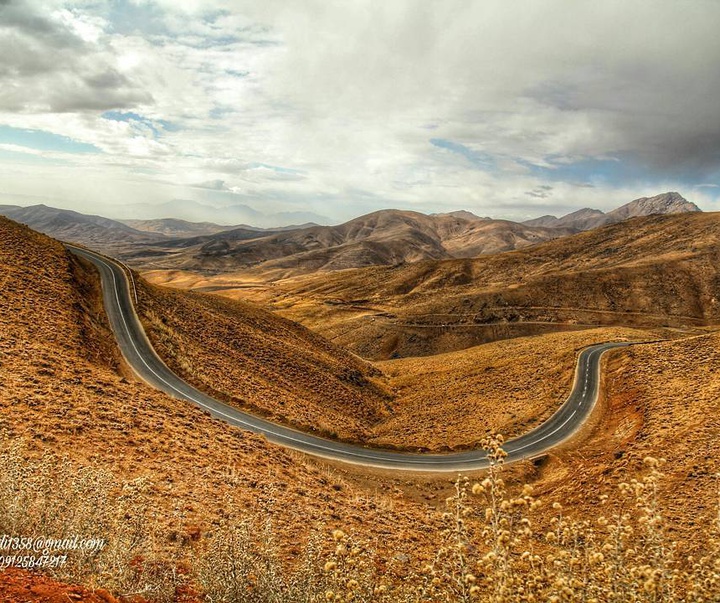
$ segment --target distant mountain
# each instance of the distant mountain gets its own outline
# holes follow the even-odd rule
[[[559,329],[587,326],[680,327],[687,332],[694,326],[720,324],[720,305],[717,301],[720,278],[720,212],[644,216],[554,240],[513,252],[474,258],[408,264],[392,268],[380,267],[308,275],[286,280],[252,297],[258,303],[281,306],[285,316],[303,322],[323,335],[366,358],[384,359],[442,353],[505,338],[533,335]],[[348,311],[356,307],[373,308],[382,319],[369,322],[359,311]],[[493,328],[477,328],[484,323]]]
[[[522,223],[529,226],[549,227],[553,227],[558,221],[557,216],[547,214],[540,217],[524,221]]]
[[[465,210],[450,211],[452,212],[431,214],[433,216],[447,216],[466,219],[473,220],[489,220],[492,218],[486,217],[481,217],[469,211]]]
[[[103,250],[109,250],[120,244],[124,245],[131,244],[154,243],[165,238],[162,234],[143,232],[118,221],[95,215],[88,215],[69,210],[59,209],[41,204],[27,207],[8,205],[0,205],[0,214],[18,222],[25,224],[38,231],[64,241],[79,243]]]
[[[634,217],[651,215],[656,214],[669,214],[698,212],[702,211],[693,203],[688,201],[676,192],[668,192],[652,197],[645,197],[637,199],[607,214],[611,218],[613,223]]]
[[[523,222],[523,224],[533,226],[541,226],[549,228],[569,228],[576,231],[585,230],[589,230],[603,225],[609,222],[605,213],[599,210],[594,209],[584,208],[571,213],[559,218],[549,215]]]
[[[424,260],[458,259],[521,249],[553,239],[640,216],[701,211],[677,193],[671,192],[653,197],[637,199],[607,213],[594,209],[582,209],[562,217],[546,216],[523,223],[483,218],[465,210],[429,215],[411,211],[383,210],[362,216],[336,226],[321,226],[314,224],[266,229],[244,225],[229,228],[213,222],[193,222],[174,218],[118,221],[40,205],[30,207],[0,206],[0,213],[59,239],[84,244],[111,255],[130,261],[141,269],[183,269],[205,271],[255,270],[277,278],[299,274],[381,265],[396,265]]]
[[[299,225],[291,225],[268,229],[241,224],[232,226],[223,225],[207,222],[192,222],[171,218],[143,220],[118,220],[121,222],[137,230],[149,233],[160,234],[175,239],[182,238],[201,237],[233,230],[242,230],[257,233],[264,233],[294,230],[319,226],[314,223],[307,223]]]
[[[658,214],[670,214],[702,211],[695,204],[686,200],[678,192],[668,192],[652,197],[643,197],[630,202],[612,211],[605,213],[600,210],[585,208],[558,218],[551,215],[544,216],[523,222],[523,224],[530,226],[540,226],[550,228],[569,228],[579,231],[590,230],[604,225],[617,223],[630,218]]]
[[[145,232],[160,234],[174,238],[198,236],[213,234],[234,228],[231,226],[222,226],[214,223],[206,222],[190,222],[185,220],[170,218],[143,220],[136,219],[119,221],[129,226],[134,229]]]
[[[236,270],[242,268],[260,268],[263,272],[274,271],[283,274],[299,274],[321,270],[336,270],[377,265],[394,265],[422,260],[459,258],[520,248],[568,234],[571,230],[539,228],[502,220],[481,219],[468,212],[459,215],[441,214],[431,216],[411,211],[381,210],[336,226],[317,226],[273,233],[262,233],[240,229],[138,249],[133,258],[134,263],[144,262],[147,266],[204,270]]]
[[[137,220],[149,221],[165,219],[169,217],[193,223],[206,223],[222,225],[253,225],[249,228],[269,228],[273,229],[300,224],[313,223],[328,224],[332,222],[329,218],[307,211],[265,213],[258,211],[247,205],[240,203],[217,205],[213,205],[185,199],[174,199],[168,202],[157,204],[138,203],[108,207],[108,213],[120,221]]]

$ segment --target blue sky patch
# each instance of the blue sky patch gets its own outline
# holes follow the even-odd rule
[[[551,156],[544,158],[552,167],[540,166],[521,160],[515,160],[519,164],[525,166],[531,174],[542,180],[552,182],[564,182],[573,184],[590,185],[601,187],[611,186],[612,187],[628,183],[635,183],[652,182],[667,176],[663,171],[651,167],[645,164],[632,154],[628,153],[618,153],[614,157],[604,158],[596,158],[588,157],[569,163],[560,160],[559,156]],[[674,182],[687,186],[696,186],[697,178],[691,172],[679,177],[673,173]]]
[[[450,151],[450,152],[461,156],[468,160],[473,165],[479,168],[490,168],[495,166],[495,160],[493,156],[484,152],[474,150],[460,143],[445,139],[439,138],[433,138],[429,140],[433,146]]]
[[[91,144],[80,142],[68,137],[41,130],[33,130],[16,128],[4,125],[0,125],[0,143],[16,145],[42,151],[51,151],[67,153],[98,153],[102,150]]]
[[[614,184],[628,180],[641,179],[641,170],[630,157],[596,158],[586,158],[570,163],[560,162],[558,157],[547,157],[546,159],[553,167],[539,166],[528,162],[518,161],[521,165],[525,165],[533,175],[545,180],[578,183],[589,183],[597,185],[608,184]]]
[[[101,117],[109,120],[121,122],[142,124],[150,129],[156,138],[164,132],[176,132],[182,130],[179,126],[171,122],[164,120],[152,120],[136,113],[132,112],[106,111]]]

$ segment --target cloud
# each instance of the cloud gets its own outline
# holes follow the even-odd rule
[[[152,95],[117,69],[112,52],[102,45],[92,44],[83,37],[89,33],[89,20],[68,11],[43,11],[31,3],[20,0],[11,0],[0,5],[0,49],[3,59],[0,69],[0,110],[33,113],[60,113],[89,110],[93,111],[123,107],[133,107],[139,104],[152,102]]]
[[[232,191],[225,184],[224,180],[217,179],[211,181],[195,184],[196,187],[210,190],[219,191]]]
[[[541,185],[530,191],[525,192],[526,195],[532,197],[542,199],[548,198],[552,196],[553,187],[549,185]]]
[[[716,67],[720,45],[714,26],[720,17],[720,3],[710,0],[689,3],[649,1],[596,3],[558,0],[516,2],[453,0],[432,3],[413,0],[337,2],[330,0],[209,0],[205,1],[135,0],[101,3],[90,0],[0,0],[0,124],[53,134],[103,151],[75,161],[65,172],[48,168],[32,186],[21,168],[13,171],[9,157],[0,173],[11,193],[90,199],[131,194],[152,203],[178,197],[203,202],[203,195],[240,196],[247,205],[276,212],[309,211],[339,219],[390,206],[436,211],[466,208],[481,214],[508,216],[588,205],[608,209],[634,198],[668,190],[691,191],[692,200],[713,209],[719,190],[701,186],[720,179],[720,73]]]

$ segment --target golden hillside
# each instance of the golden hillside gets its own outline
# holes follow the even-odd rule
[[[417,595],[426,584],[456,600],[473,584],[446,553],[448,543],[467,540],[467,562],[476,570],[479,600],[485,600],[500,576],[517,581],[517,588],[528,588],[528,575],[540,601],[550,597],[557,581],[578,579],[571,565],[554,564],[559,555],[579,555],[584,587],[603,593],[614,557],[600,563],[595,543],[610,542],[613,533],[596,519],[629,510],[631,515],[648,516],[642,509],[617,494],[617,484],[641,476],[645,456],[667,457],[656,495],[662,514],[663,546],[676,540],[679,564],[690,565],[684,551],[713,551],[712,520],[715,515],[717,458],[714,452],[720,391],[720,342],[716,333],[613,352],[605,366],[605,394],[584,434],[546,458],[520,464],[505,475],[511,497],[520,497],[518,481],[531,481],[544,503],[534,514],[518,545],[536,551],[534,570],[522,564],[519,549],[511,573],[498,573],[484,559],[492,542],[482,535],[487,513],[481,496],[465,500],[467,532],[456,532],[440,512],[454,491],[452,479],[418,475],[390,475],[337,467],[332,469],[211,419],[196,409],[136,382],[122,365],[103,316],[97,275],[56,242],[7,220],[0,220],[0,302],[0,392],[2,445],[0,449],[0,518],[6,522],[8,509],[23,504],[32,512],[22,516],[31,528],[78,520],[108,505],[123,512],[123,530],[136,525],[144,537],[141,557],[121,557],[128,565],[100,575],[86,568],[71,579],[127,594],[128,586],[174,579],[164,591],[140,590],[150,602],[199,603],[198,587],[223,589],[218,581],[230,560],[256,576],[241,584],[260,600],[280,584],[280,573],[266,582],[286,561],[302,559],[310,533],[320,531],[320,557],[309,557],[314,568],[301,592],[357,592],[356,599],[388,602],[425,600]],[[437,415],[460,409],[448,418],[458,430],[470,403],[478,421],[508,420],[504,413],[537,417],[546,410],[533,397],[555,399],[568,381],[575,349],[594,339],[638,337],[658,334],[616,329],[498,343],[431,359],[418,358],[382,363],[377,388],[408,389],[395,400],[396,412],[425,425],[431,417],[416,396],[424,373],[441,401]],[[282,321],[269,323],[262,313],[244,305],[148,289],[142,294],[157,318],[189,308],[202,314],[210,333],[234,328],[241,322],[285,328],[308,345],[316,339]],[[651,558],[642,521],[636,524],[622,567],[633,580],[622,588],[643,594],[643,567],[657,568],[669,558]],[[244,518],[262,517],[246,538],[266,543],[259,558],[225,545],[221,534],[241,535]],[[696,592],[708,566],[700,564],[696,574],[670,574],[689,587],[679,594]],[[571,545],[556,544],[547,535],[559,525],[582,538]],[[487,386],[489,372],[508,384],[511,399]],[[207,349],[207,342],[189,350],[201,360],[225,353]],[[121,505],[137,489],[149,502],[129,509]],[[465,381],[488,388],[476,401],[466,396]],[[376,370],[348,355],[339,361],[371,374]],[[97,491],[77,479],[95,475],[105,490]],[[168,328],[165,337],[191,336],[195,331]],[[25,583],[26,575],[0,574],[0,582],[10,575],[16,584]],[[552,375],[556,386],[532,377],[535,373]],[[31,484],[40,489],[42,497],[25,497]],[[265,519],[273,523],[272,540],[262,529]],[[457,444],[466,443],[470,428],[459,432]],[[225,368],[231,381],[237,364],[229,362]],[[422,428],[406,434],[420,442]],[[563,500],[562,513],[549,503]],[[432,574],[424,564],[435,559]],[[204,363],[192,368],[202,376]],[[44,500],[56,501],[42,512]],[[320,345],[313,358],[328,348]],[[498,413],[498,403],[510,403]]]
[[[309,431],[337,435],[347,439],[364,440],[368,428],[388,415],[392,394],[383,384],[381,371],[300,325],[249,304],[196,293],[181,293],[171,289],[152,286],[139,280],[140,313],[151,341],[161,356],[174,371],[198,387],[236,406]]]
[[[367,358],[378,359],[436,354],[500,339],[601,326],[657,327],[664,326],[687,328],[717,323],[720,319],[720,213],[691,213],[643,217],[549,242],[528,249],[472,259],[414,263],[391,268],[379,267],[287,279],[267,286],[239,287],[245,282],[242,275],[210,278],[195,283],[206,288],[215,283],[220,294],[256,300]],[[179,274],[151,273],[152,282],[185,284]]]
[[[193,525],[206,530],[230,513],[238,520],[261,512],[272,519],[284,546],[297,547],[315,530],[324,531],[339,524],[366,534],[372,541],[378,535],[390,545],[405,549],[394,526],[426,521],[426,511],[380,493],[386,486],[373,485],[373,496],[309,459],[267,443],[263,438],[232,428],[185,402],[175,400],[135,380],[123,366],[104,318],[97,274],[64,249],[61,244],[7,219],[0,218],[0,406],[0,429],[3,450],[12,443],[26,442],[30,458],[44,454],[67,455],[70,463],[112,472],[120,481],[145,477],[154,484],[150,493],[158,520],[165,530],[183,533]],[[228,507],[228,496],[235,502]]]

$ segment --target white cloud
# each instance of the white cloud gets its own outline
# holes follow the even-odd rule
[[[153,202],[178,196],[197,200],[203,191],[194,183],[218,181],[248,202],[282,211],[305,207],[340,219],[381,207],[401,206],[433,211],[465,207],[479,213],[507,216],[557,207],[590,205],[606,209],[640,195],[676,188],[711,210],[717,189],[695,186],[714,181],[720,169],[719,39],[713,30],[720,10],[718,2],[585,2],[557,0],[519,2],[452,0],[434,3],[417,0],[181,2],[139,0],[110,4],[56,0],[42,5],[12,0],[0,9],[0,44],[24,49],[0,69],[0,124],[45,130],[97,146],[104,153],[78,157],[70,168],[76,191],[66,187],[61,173],[48,168],[32,193],[93,200],[110,189]],[[578,161],[615,157],[634,163],[625,174],[564,173],[561,168]],[[22,193],[29,184],[9,165],[4,171],[6,192]],[[431,144],[431,138],[462,146],[458,153]],[[553,192],[543,197],[526,194],[550,184]],[[108,109],[118,112],[117,121],[103,117]]]

